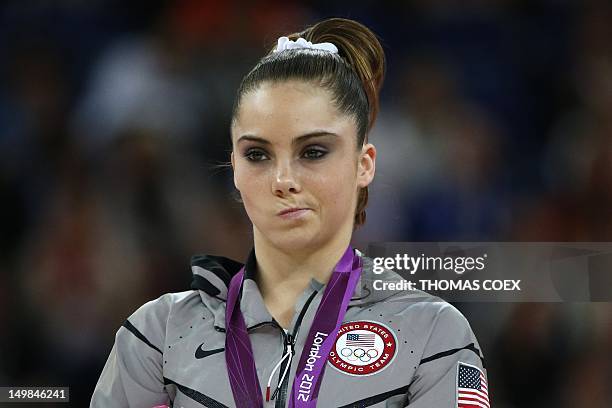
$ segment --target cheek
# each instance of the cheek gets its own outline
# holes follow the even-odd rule
[[[342,163],[344,164],[337,163],[331,168],[323,172],[317,172],[313,177],[310,184],[313,191],[318,197],[324,210],[335,215],[349,211],[356,191],[356,171],[352,166],[352,162]]]
[[[234,177],[236,182],[236,186],[239,191],[245,206],[250,206],[254,203],[257,203],[268,190],[265,187],[267,175],[263,169],[251,167],[253,166],[236,165]]]

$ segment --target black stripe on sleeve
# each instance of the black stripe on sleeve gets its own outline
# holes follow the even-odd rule
[[[406,394],[409,388],[409,384],[386,392],[362,399],[346,405],[342,406],[338,408],[361,408],[373,405],[386,400],[393,396],[400,394]]]
[[[473,342],[461,348],[457,348],[444,351],[422,359],[419,364],[423,364],[428,362],[454,354],[462,350],[469,350],[473,352],[480,358],[484,368],[484,360],[481,356],[480,351],[475,346]]]
[[[139,339],[153,349],[157,351],[161,354],[163,354],[161,350],[150,342],[141,332],[126,319],[122,326],[124,327],[137,337]]]
[[[213,399],[212,398],[197,391],[177,383],[165,377],[164,378],[164,385],[168,385],[171,384],[177,386],[178,390],[187,396],[195,401],[200,403],[207,407],[212,408],[228,408],[227,406]]]

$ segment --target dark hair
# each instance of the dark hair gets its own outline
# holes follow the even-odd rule
[[[258,62],[252,70],[243,78],[236,95],[231,120],[235,120],[243,95],[256,89],[264,82],[297,79],[318,84],[331,92],[334,104],[341,112],[354,117],[357,125],[357,146],[358,150],[367,140],[367,136],[375,121],[379,108],[379,93],[385,73],[385,58],[383,49],[375,34],[365,26],[355,21],[341,18],[332,18],[320,22],[300,32],[287,35],[292,41],[302,38],[313,43],[330,42],[338,48],[338,54],[312,49],[291,49],[276,53],[272,50]],[[368,191],[367,187],[360,189],[355,214],[355,227],[365,223],[365,209],[368,198]]]

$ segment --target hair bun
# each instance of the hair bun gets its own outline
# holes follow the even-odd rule
[[[357,21],[341,18],[330,18],[317,23],[300,33],[295,33],[288,37],[293,40],[302,37],[313,43],[321,43],[328,42],[334,44],[338,49],[339,55],[354,69],[364,86],[370,107],[370,114],[368,130],[374,125],[379,108],[379,94],[384,78],[386,66],[384,50],[377,36],[367,27]]]

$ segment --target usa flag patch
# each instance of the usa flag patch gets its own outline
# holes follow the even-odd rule
[[[486,377],[481,369],[475,366],[460,362],[459,361],[457,373],[457,408],[490,408],[488,393],[488,386]]]

